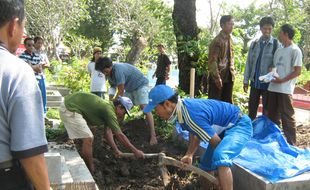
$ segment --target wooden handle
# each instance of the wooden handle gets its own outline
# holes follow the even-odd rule
[[[135,158],[135,155],[132,153],[123,153],[119,155],[121,158]],[[155,158],[159,156],[161,154],[159,153],[147,153],[149,154],[144,154],[144,157],[147,158]]]
[[[218,181],[215,177],[208,173],[192,165],[186,165],[182,162],[175,159],[171,157],[165,157],[161,158],[163,159],[162,163],[166,165],[170,165],[186,170],[191,171],[197,173],[197,174],[202,176],[209,180],[210,182],[216,185],[218,185]]]

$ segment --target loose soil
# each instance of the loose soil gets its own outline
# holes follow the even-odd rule
[[[158,159],[140,159],[118,158],[114,156],[112,151],[103,138],[103,129],[97,129],[94,133],[95,135],[94,148],[94,161],[96,168],[94,178],[100,190],[142,190],[162,190],[166,189],[177,190],[196,190],[201,188],[202,184],[200,177],[195,174],[172,167],[168,167],[171,178],[170,184],[166,187],[164,187],[158,165]],[[137,119],[128,122],[123,128],[123,132],[135,146],[146,153],[155,153],[162,152],[169,156],[173,157],[180,160],[186,151],[186,145],[174,141],[170,139],[158,138],[158,144],[153,146],[149,146],[149,130],[145,123],[145,121],[141,119]],[[301,148],[310,148],[310,126],[308,124],[297,127],[297,146]],[[123,152],[131,152],[123,147],[118,142],[117,144]],[[195,157],[193,163],[198,163],[199,158]],[[63,140],[62,136],[59,140]]]

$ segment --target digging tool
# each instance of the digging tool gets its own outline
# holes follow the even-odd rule
[[[132,153],[123,153],[118,156],[121,158],[133,158],[136,156]],[[147,153],[149,154],[144,154],[144,157],[147,158],[154,158],[158,157],[161,153]]]
[[[158,157],[159,161],[159,165],[158,163],[160,169],[161,175],[163,179],[164,186],[167,186],[170,182],[170,178],[166,165],[169,165],[174,166],[180,168],[184,170],[191,171],[201,176],[202,176],[212,183],[216,185],[218,185],[218,180],[212,175],[192,165],[187,165],[182,162],[171,157],[167,157],[164,153],[151,153],[147,154],[144,154],[145,158],[154,158]],[[133,158],[135,157],[133,153],[122,153],[120,156],[120,157],[125,158]]]

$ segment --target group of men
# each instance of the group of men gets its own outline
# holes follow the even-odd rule
[[[272,37],[272,32],[275,24],[271,17],[263,17],[259,24],[262,35],[259,39],[253,41],[250,46],[245,67],[243,86],[245,93],[250,85],[250,93],[248,107],[249,115],[252,120],[256,119],[260,99],[262,96],[263,114],[265,115],[275,123],[279,125],[282,121],[283,130],[288,142],[294,146],[296,143],[296,124],[294,115],[294,111],[292,103],[292,95],[294,90],[297,77],[301,74],[302,58],[302,53],[299,47],[293,43],[295,32],[294,28],[289,24],[285,24],[280,27],[279,42],[276,38]],[[232,41],[230,35],[233,30],[233,16],[226,15],[221,18],[220,23],[222,30],[210,44],[208,65],[209,67],[209,80],[208,97],[212,99],[216,99],[227,102],[232,103],[232,95],[235,71],[234,70],[234,58]],[[277,75],[272,76],[275,78],[269,82],[261,81],[259,78],[271,72],[275,68]]]
[[[70,138],[78,138],[83,140],[81,154],[92,174],[95,169],[92,160],[92,146],[93,138],[92,127],[105,127],[105,137],[117,156],[121,154],[114,140],[114,136],[138,158],[143,158],[144,154],[141,150],[137,149],[121,131],[119,124],[134,105],[140,106],[146,116],[147,123],[150,128],[150,145],[157,143],[152,112],[155,108],[155,113],[163,119],[173,123],[177,121],[184,129],[190,131],[190,138],[187,152],[181,160],[184,164],[192,164],[192,158],[201,141],[210,142],[206,152],[201,158],[200,167],[208,172],[217,171],[220,187],[224,190],[233,190],[233,180],[230,168],[232,161],[241,151],[251,137],[253,132],[251,120],[248,116],[242,113],[239,107],[232,104],[232,93],[234,77],[234,65],[233,46],[230,34],[233,28],[233,18],[228,15],[221,17],[220,23],[222,30],[218,36],[211,42],[209,54],[209,99],[180,99],[173,89],[165,85],[166,75],[170,63],[165,56],[160,55],[158,59],[166,64],[154,72],[159,82],[149,93],[147,78],[135,67],[126,63],[113,63],[109,57],[101,57],[102,50],[94,51],[93,64],[88,67],[92,76],[102,74],[106,77],[110,84],[117,89],[116,95],[109,101],[102,98],[101,89],[95,89],[90,93],[79,92],[66,96],[64,102],[59,109],[61,118],[64,123]],[[38,65],[33,53],[28,48],[22,56],[26,61],[31,60],[28,64],[13,55],[19,44],[24,31],[25,17],[23,0],[1,0],[0,5],[0,86],[1,90],[0,105],[0,165],[0,186],[4,189],[38,189],[46,190],[50,188],[46,165],[43,153],[47,151],[47,143],[44,130],[44,110],[41,92],[39,86],[43,78],[42,72],[43,68],[48,66],[48,62]],[[294,114],[291,98],[296,78],[300,73],[302,52],[292,41],[294,34],[294,29],[289,25],[282,25],[279,37],[284,47],[270,35],[274,25],[271,17],[264,17],[259,24],[263,36],[251,44],[244,74],[244,88],[246,92],[250,81],[251,88],[249,106],[251,118],[255,119],[259,97],[263,95],[264,113],[276,123],[281,116],[284,131],[289,143],[294,144],[296,140]],[[266,74],[275,67],[279,76],[273,79],[269,85],[259,81],[259,77]],[[30,47],[37,42],[27,39],[25,43],[26,47]],[[43,43],[42,38],[37,39]]]

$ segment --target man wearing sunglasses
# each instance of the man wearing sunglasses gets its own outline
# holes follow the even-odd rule
[[[45,81],[45,77],[43,73],[44,68],[48,67],[49,66],[45,64],[41,64],[42,61],[41,56],[33,52],[35,51],[34,46],[34,41],[33,39],[28,37],[24,40],[24,44],[26,49],[19,57],[29,64],[33,70],[35,74],[35,76],[38,82],[39,87],[41,91],[42,100],[43,104],[44,113],[46,113],[47,109],[46,108],[46,92]]]

